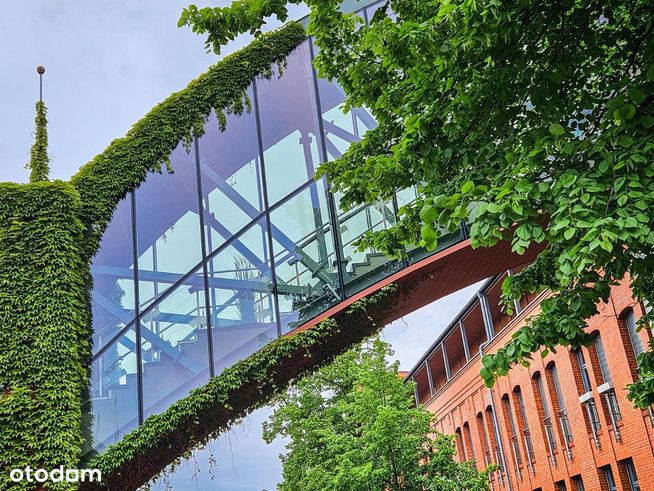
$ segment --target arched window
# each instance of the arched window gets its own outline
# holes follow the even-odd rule
[[[646,350],[646,345],[637,329],[637,320],[635,316],[634,310],[630,308],[624,311],[619,318],[619,324],[621,336],[627,357],[628,363],[634,380],[638,379],[638,356]]]
[[[555,453],[557,446],[555,435],[555,422],[552,417],[552,413],[550,409],[549,399],[547,395],[542,377],[540,372],[536,372],[532,377],[533,390],[537,406],[537,410],[541,420],[544,438],[546,442],[550,461],[554,467],[557,463]]]
[[[613,386],[611,374],[606,354],[600,333],[597,331],[591,334],[594,336],[593,344],[589,349],[589,354],[591,358],[593,366],[597,367],[594,371],[596,379],[600,385],[597,387],[602,399],[602,408],[604,412],[606,420],[612,425],[614,432],[614,436],[617,441],[621,441],[621,435],[617,424],[622,418],[616,393]]]
[[[522,458],[522,454],[519,441],[519,435],[508,394],[505,394],[502,398],[502,406],[505,423],[506,431],[509,437],[511,444],[513,459],[519,474],[523,463]]]
[[[482,413],[480,411],[476,417],[476,423],[478,435],[482,446],[482,451],[484,455],[484,464],[487,466],[492,463],[491,456],[490,443],[487,432],[487,428],[484,422]]]
[[[579,374],[575,378],[580,398],[580,402],[583,404],[586,424],[588,433],[592,434],[596,448],[600,449],[600,444],[598,432],[601,427],[597,406],[593,396],[591,379],[589,373],[593,368],[588,363],[585,355],[581,347],[570,351],[570,360],[575,374]]]
[[[532,442],[532,439],[523,394],[520,387],[516,386],[513,391],[514,405],[516,407],[517,417],[517,422],[519,426],[518,433],[522,432],[521,439],[525,447],[527,459],[533,474],[533,468],[532,464],[535,459],[535,454]]]
[[[560,434],[561,439],[565,444],[569,457],[570,455],[569,445],[573,440],[573,436],[567,413],[566,403],[560,383],[557,368],[554,362],[550,362],[546,368],[546,375],[549,393],[552,404],[554,415],[558,420],[559,424],[555,425]]]
[[[466,455],[466,460],[471,461],[475,461],[474,447],[472,439],[472,436],[468,422],[463,424],[463,432],[464,440]]]
[[[462,428],[456,428],[455,432],[456,436],[456,447],[458,459],[462,462],[466,460],[461,429]]]

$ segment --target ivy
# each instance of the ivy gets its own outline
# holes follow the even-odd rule
[[[70,468],[78,467],[84,431],[88,432],[91,422],[82,416],[82,401],[88,399],[88,364],[91,354],[90,337],[90,294],[92,286],[89,264],[118,202],[145,180],[149,172],[158,172],[181,140],[189,146],[194,136],[202,134],[205,121],[213,109],[223,121],[225,112],[241,113],[249,106],[245,92],[256,76],[271,76],[273,64],[283,64],[287,56],[306,36],[301,24],[291,23],[281,29],[261,36],[247,47],[217,63],[183,90],[172,95],[134,125],[125,137],[115,140],[106,150],[80,169],[70,182],[48,181],[46,109],[42,101],[36,105],[36,135],[31,154],[29,184],[0,183],[0,362],[0,489],[31,489],[32,483],[10,483],[10,470],[29,466],[49,470],[63,465]],[[110,453],[98,463],[109,475],[121,473],[115,462],[130,462],[137,448],[127,446],[129,450],[111,463],[116,453]],[[172,427],[179,420],[163,421],[157,424],[148,423],[136,438],[149,433],[150,448],[164,435],[153,432]],[[212,395],[234,384],[237,377],[231,370],[221,379],[226,385],[207,393]],[[48,490],[72,489],[69,483],[47,483]],[[281,346],[279,353],[292,348]],[[134,489],[120,486],[113,489]]]
[[[79,217],[81,209],[79,194],[69,183],[55,181],[24,184],[4,183],[0,185],[0,326],[0,468],[0,488],[30,489],[29,483],[15,484],[9,482],[9,470],[26,467],[51,469],[63,465],[73,468],[78,464],[82,439],[80,428],[82,394],[88,382],[85,360],[90,356],[87,327],[89,319],[86,289],[89,282],[89,266],[81,259],[84,227]],[[53,483],[49,490],[68,489],[71,485]]]
[[[49,169],[49,157],[47,151],[48,144],[47,123],[47,110],[45,105],[42,101],[36,102],[35,131],[35,140],[31,148],[30,157],[30,161],[26,166],[30,171],[29,181],[33,182],[48,181]]]

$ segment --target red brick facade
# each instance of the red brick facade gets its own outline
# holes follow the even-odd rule
[[[491,485],[494,490],[530,491],[535,490],[654,490],[654,417],[650,412],[634,409],[626,396],[626,387],[638,373],[633,344],[627,323],[643,314],[642,306],[633,299],[626,283],[613,288],[610,301],[600,307],[600,313],[588,322],[588,332],[599,334],[601,341],[579,353],[562,348],[544,358],[536,356],[529,367],[517,366],[490,390],[485,388],[480,377],[480,344],[484,353],[492,352],[505,344],[526,318],[538,312],[544,294],[522,301],[522,310],[511,319],[503,315],[497,307],[500,279],[486,283],[478,300],[471,302],[410,374],[417,384],[416,396],[437,418],[436,430],[457,436],[457,454],[462,461],[474,459],[480,469],[488,463],[498,463],[502,469],[492,474]],[[643,346],[649,341],[651,334],[644,329],[638,335]],[[611,476],[616,484],[611,486]]]

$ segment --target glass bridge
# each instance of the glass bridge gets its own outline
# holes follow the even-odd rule
[[[339,86],[317,78],[312,68],[314,48],[308,38],[291,54],[282,78],[258,79],[248,88],[253,110],[240,116],[228,115],[226,131],[220,132],[215,114],[206,122],[205,135],[195,141],[188,153],[181,145],[170,156],[174,174],[155,174],[119,204],[93,263],[93,355],[90,400],[93,419],[88,452],[99,452],[120,439],[150,415],[164,411],[170,405],[238,361],[365,288],[428,254],[423,250],[411,250],[407,261],[394,262],[372,248],[361,252],[353,244],[365,231],[386,229],[395,223],[398,208],[416,199],[415,189],[400,190],[392,200],[341,212],[338,194],[329,193],[325,179],[315,181],[314,173],[320,163],[339,156],[376,123],[363,108],[344,114],[340,108],[345,98]],[[440,250],[462,239],[459,233],[441,239]],[[380,5],[376,3],[359,12],[367,20]]]

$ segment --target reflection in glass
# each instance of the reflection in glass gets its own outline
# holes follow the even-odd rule
[[[93,321],[93,343],[95,352],[116,335],[134,316],[133,246],[132,241],[131,196],[119,202],[112,219],[103,236],[100,249],[94,258],[91,267],[94,286],[92,297]]]
[[[225,368],[248,356],[278,336],[268,249],[267,226],[265,219],[261,219],[208,262],[209,287],[215,375],[217,375]]]
[[[288,57],[288,66],[284,69],[282,79],[274,75],[271,80],[259,79],[257,85],[264,150],[264,157],[269,203],[273,204],[308,181],[313,177],[315,169],[321,162],[316,104],[309,43],[307,39]]]
[[[146,181],[136,191],[138,261],[139,265],[139,299],[142,307],[146,306],[166,290],[176,281],[201,261],[201,249],[198,207],[196,168],[194,151],[186,152],[181,143],[171,154],[170,159],[174,173],[170,174],[162,166],[162,174],[150,174]]]
[[[333,241],[331,227],[328,219],[327,198],[323,180],[312,184],[271,212],[271,220],[277,284],[280,295],[280,317],[283,331],[293,328],[323,311],[340,299]]]
[[[367,131],[376,127],[377,123],[365,108],[353,108],[345,114],[341,107],[345,100],[344,90],[335,82],[330,82],[318,78],[318,85],[322,114],[322,122],[328,159],[333,160],[341,157],[353,142],[359,141]]]
[[[90,393],[92,422],[88,444],[97,452],[101,452],[109,445],[118,441],[138,425],[136,342],[135,330],[130,329],[114,343],[105,350],[91,365]]]
[[[183,283],[158,303],[156,307],[141,316],[141,338],[143,369],[143,395],[144,417],[161,412],[173,402],[187,395],[191,389],[203,385],[208,381],[209,371],[206,313],[203,276],[201,268],[192,273]]]
[[[215,113],[212,114],[205,126],[205,133],[198,141],[203,203],[203,213],[206,230],[207,251],[211,252],[248,224],[260,213],[264,206],[259,159],[259,150],[254,109],[251,113],[246,112],[240,116],[227,114],[227,126],[224,132],[220,131]]]

